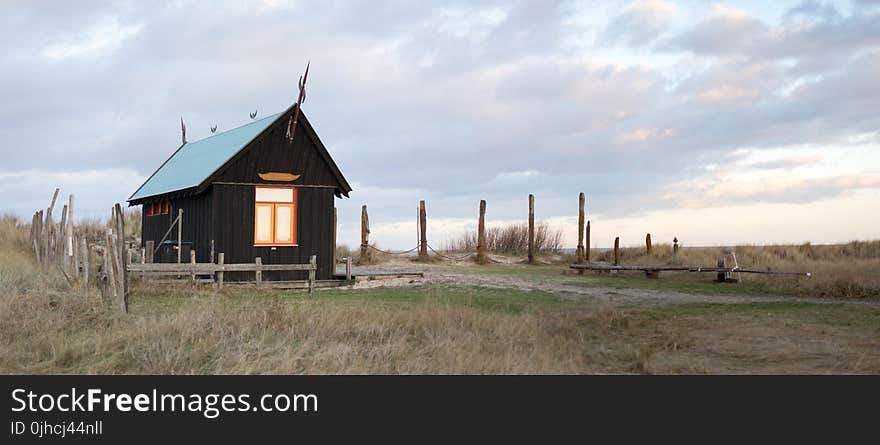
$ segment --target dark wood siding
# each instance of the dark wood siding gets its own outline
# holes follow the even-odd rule
[[[299,188],[296,221],[298,246],[254,247],[254,209],[255,203],[254,186],[216,184],[212,186],[215,214],[216,252],[225,252],[225,262],[230,263],[252,263],[256,257],[261,257],[263,264],[299,264],[308,263],[310,255],[317,255],[318,270],[316,275],[318,279],[331,279],[333,274],[333,259],[334,249],[332,235],[334,197],[333,190],[328,188]],[[290,271],[292,272],[264,272],[263,277],[268,280],[283,280],[306,279],[306,272]],[[225,276],[230,280],[253,280],[253,274],[240,274],[230,273]]]
[[[323,157],[311,135],[311,128],[306,126],[301,115],[292,146],[287,142],[286,133],[287,117],[283,117],[267,129],[263,136],[252,142],[249,147],[238,153],[228,165],[214,176],[211,182],[250,183],[273,183],[261,180],[257,174],[268,172],[283,172],[301,175],[292,185],[318,185],[338,187],[339,183],[327,162]]]
[[[182,242],[192,242],[197,255],[197,262],[210,262],[210,242],[213,238],[212,201],[212,191],[210,190],[198,195],[170,200],[170,212],[166,215],[147,216],[144,212],[143,221],[143,241],[153,240],[157,247],[162,238],[178,214],[178,209],[183,209]],[[177,226],[172,230],[167,239],[177,240]],[[185,262],[191,261],[188,257],[181,260]],[[158,261],[158,254],[155,260]]]

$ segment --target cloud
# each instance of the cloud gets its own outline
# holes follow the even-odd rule
[[[676,12],[676,4],[662,0],[640,0],[632,3],[622,12],[611,20],[607,26],[603,29],[598,39],[601,44],[608,45],[622,44],[636,47],[649,44],[670,28],[672,18]]]

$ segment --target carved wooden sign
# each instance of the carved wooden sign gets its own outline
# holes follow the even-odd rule
[[[291,182],[297,180],[302,175],[291,174],[293,173],[273,172],[267,172],[263,173],[259,173],[258,176],[262,179],[266,181],[276,181]]]

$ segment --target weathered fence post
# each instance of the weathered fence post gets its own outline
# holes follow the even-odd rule
[[[679,249],[678,241],[677,237],[674,237],[673,242],[673,255],[676,256],[677,256]]]
[[[487,261],[486,254],[486,244],[485,223],[486,201],[481,199],[479,207],[478,233],[477,240],[477,262],[484,265]]]
[[[310,266],[308,276],[308,293],[310,299],[312,296],[315,280],[317,266],[316,261],[316,256],[311,254],[309,261]]]
[[[646,236],[646,255],[651,256],[653,251],[651,238],[651,234],[649,232]]]
[[[420,200],[419,205],[420,227],[420,239],[419,258],[423,260],[428,260],[428,254],[426,234],[426,209],[424,200]]]
[[[534,264],[534,243],[535,239],[534,224],[534,207],[535,199],[533,194],[529,194],[528,200],[529,204],[528,221],[528,264]]]
[[[75,245],[74,240],[75,235],[74,231],[75,227],[73,219],[74,215],[73,211],[74,207],[74,195],[69,193],[67,217],[67,226],[65,244],[65,252],[68,257],[68,263],[73,266],[75,272],[78,270],[78,256],[75,255],[74,251],[77,246]]]
[[[82,277],[82,284],[84,288],[88,288],[89,278],[89,252],[86,237],[84,236],[80,238],[80,254],[81,258],[80,262]]]
[[[345,258],[346,262],[346,281],[351,281],[352,279],[352,259],[351,257],[347,257]]]
[[[363,262],[369,262],[369,254],[368,250],[369,246],[369,223],[367,206],[363,204],[362,208],[361,219],[361,248],[360,257]]]
[[[153,263],[155,249],[154,240],[150,240],[145,242],[145,248],[146,252],[145,261],[147,263]]]
[[[619,237],[615,237],[614,246],[614,264],[615,266],[619,265]]]
[[[56,241],[56,250],[59,244],[61,245],[61,250],[60,255],[55,256],[62,271],[66,274],[68,269],[66,250],[66,232],[68,213],[68,207],[66,203],[62,208],[62,215],[60,223],[59,232],[57,235],[61,242]]]
[[[224,271],[221,269],[216,272],[216,281],[218,288],[222,289],[224,280]],[[218,253],[218,260],[217,264],[222,267],[224,263],[225,256],[223,252]]]
[[[212,239],[210,242],[210,263],[215,263],[215,241]]]
[[[590,256],[591,236],[591,232],[590,221],[588,220],[586,224],[585,243],[585,262],[588,263],[590,262]]]
[[[258,284],[262,282],[262,261],[261,257],[256,257],[255,259],[256,269],[255,276],[255,280]]]
[[[126,314],[128,312],[129,284],[129,275],[127,265],[128,265],[127,244],[125,238],[124,214],[120,204],[116,202],[114,209],[117,218],[116,223],[118,240],[119,260],[121,266],[120,270],[122,287],[123,307]]]
[[[196,276],[196,251],[192,249],[190,251],[190,255],[191,277],[191,281],[194,285],[195,284]]]
[[[585,259],[584,249],[585,211],[585,195],[582,191],[579,195],[578,226],[578,241],[576,254],[577,256],[576,264],[583,264]],[[579,274],[583,274],[583,270],[581,270]]]

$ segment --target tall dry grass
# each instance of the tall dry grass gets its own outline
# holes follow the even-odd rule
[[[486,228],[486,247],[489,252],[505,254],[521,254],[528,251],[528,223],[519,223],[502,226]],[[536,251],[543,253],[557,252],[562,248],[563,234],[562,230],[553,228],[548,223],[543,222],[535,224],[535,245]],[[444,250],[460,252],[469,252],[476,251],[478,243],[477,231],[465,233],[460,238],[445,242]]]

